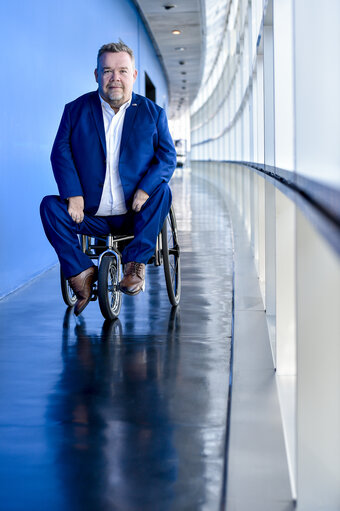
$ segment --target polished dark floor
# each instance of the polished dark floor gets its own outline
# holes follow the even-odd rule
[[[7,511],[16,510],[81,510],[164,511],[219,510],[224,489],[225,442],[230,350],[232,279],[232,249],[230,220],[222,200],[214,188],[185,171],[172,182],[182,253],[182,297],[180,308],[172,310],[168,301],[162,268],[148,267],[146,292],[135,297],[124,297],[120,319],[113,323],[103,322],[97,302],[92,302],[78,320],[65,308],[60,295],[57,267],[0,302],[1,331],[0,336],[0,508]]]

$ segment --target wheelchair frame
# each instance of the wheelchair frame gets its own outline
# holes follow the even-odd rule
[[[83,252],[89,256],[93,261],[97,261],[98,271],[98,281],[94,284],[92,300],[98,300],[101,311],[105,318],[111,320],[117,318],[120,312],[122,299],[119,283],[121,279],[121,258],[122,244],[133,239],[133,235],[116,235],[110,234],[106,237],[93,237],[86,235],[81,235],[81,245]],[[180,249],[178,241],[177,226],[173,205],[157,238],[155,251],[148,263],[157,266],[163,265],[168,296],[172,306],[177,306],[180,300],[181,286]],[[60,268],[61,291],[66,306],[72,307],[77,299],[63,273]],[[105,241],[105,245],[96,245],[95,240]]]

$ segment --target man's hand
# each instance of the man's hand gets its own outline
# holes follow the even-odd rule
[[[75,196],[73,197],[69,197],[68,202],[68,212],[71,217],[76,223],[80,223],[83,221],[84,217],[84,200],[83,196]]]
[[[146,201],[148,200],[149,196],[146,192],[140,189],[139,189],[135,192],[132,205],[132,210],[136,212],[139,212]]]

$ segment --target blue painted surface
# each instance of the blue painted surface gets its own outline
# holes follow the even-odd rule
[[[19,0],[14,3],[0,2],[0,16],[1,66],[5,77],[1,82],[0,106],[1,110],[0,143],[1,178],[0,199],[0,217],[2,232],[0,250],[0,297],[7,294],[54,264],[57,260],[54,252],[45,238],[39,216],[39,204],[43,196],[57,192],[50,164],[50,152],[65,103],[97,87],[93,74],[98,49],[102,44],[121,39],[134,49],[139,73],[134,90],[144,95],[144,70],[150,76],[157,89],[157,102],[162,106],[167,105],[167,85],[161,67],[149,38],[135,8],[131,2],[114,0],[82,1],[78,0],[53,2]]]

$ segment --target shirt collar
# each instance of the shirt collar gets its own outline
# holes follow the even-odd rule
[[[111,115],[116,113],[115,112],[111,107],[101,96],[99,92],[98,93],[101,103],[102,107],[106,109]],[[129,98],[131,99],[122,105],[117,113],[121,112],[125,110],[130,106],[132,99],[133,98]]]

